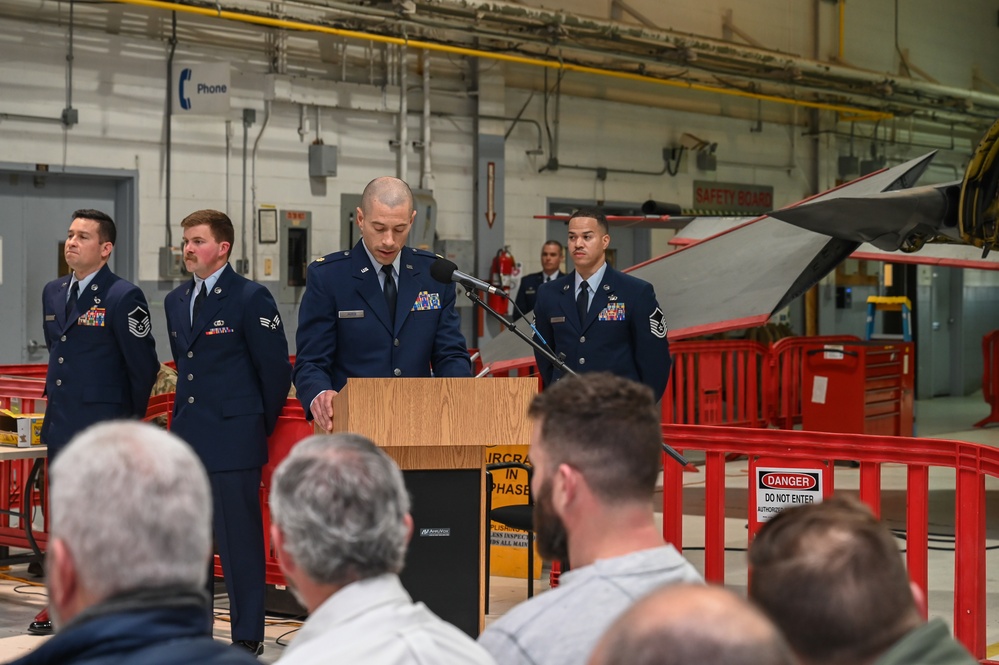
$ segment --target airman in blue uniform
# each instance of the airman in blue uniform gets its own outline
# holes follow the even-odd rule
[[[605,216],[597,210],[580,210],[569,219],[568,247],[576,269],[570,274],[540,287],[534,310],[536,328],[556,356],[561,356],[568,367],[577,373],[605,371],[646,384],[651,388],[656,399],[661,399],[669,379],[671,366],[666,321],[651,284],[612,269],[606,262],[606,249],[610,240]],[[543,383],[546,387],[561,377],[561,372],[542,356],[535,352]]]
[[[145,415],[152,387],[159,369],[146,298],[138,287],[114,274],[107,265],[116,237],[115,224],[107,214],[96,210],[79,210],[74,212],[64,251],[66,261],[73,273],[52,281],[43,288],[43,326],[45,343],[50,353],[46,382],[47,406],[40,437],[48,449],[49,460],[54,459],[76,433],[97,422],[125,418],[140,418]]]
[[[202,209],[183,219],[185,265],[195,278],[172,291],[164,300],[170,344],[178,372],[172,431],[190,444],[207,469],[213,493],[213,527],[230,603],[233,643],[259,655],[264,634],[265,556],[259,494],[262,466],[268,461],[267,438],[273,431],[289,392],[291,370],[285,331],[274,300],[267,288],[236,273],[227,262],[234,238],[233,224],[223,212]]]
[[[107,263],[116,240],[116,227],[111,217],[102,211],[85,209],[74,211],[63,253],[72,274],[49,282],[43,289],[43,333],[46,346],[50,352],[45,391],[47,402],[40,438],[47,447],[48,460],[53,461],[76,433],[100,421],[144,417],[159,367],[147,301],[138,287],[112,273]],[[53,629],[46,609],[39,613],[27,629],[32,634],[49,635]]]
[[[564,252],[561,243],[555,240],[549,240],[544,243],[541,255],[542,271],[526,275],[521,279],[520,284],[515,300],[515,308],[512,318],[515,322],[523,314],[533,311],[537,296],[537,290],[541,284],[554,280],[565,275],[560,268],[562,262],[564,258]]]
[[[455,305],[455,285],[436,282],[430,275],[430,264],[437,258],[432,253],[404,246],[415,217],[414,198],[405,181],[385,176],[374,180],[366,186],[355,218],[363,238],[350,250],[331,254],[314,261],[307,270],[307,286],[300,305],[294,383],[306,414],[325,430],[332,429],[332,399],[351,377],[470,377],[470,361]]]

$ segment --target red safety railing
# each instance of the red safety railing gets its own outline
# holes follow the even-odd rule
[[[664,423],[685,423],[712,424],[751,427],[763,427],[767,425],[766,389],[769,384],[767,378],[769,350],[763,343],[748,341],[680,341],[670,345],[673,364],[670,380],[662,400],[662,419]]]
[[[860,338],[850,335],[832,335],[828,336],[796,337],[783,338],[773,343],[770,348],[767,394],[768,416],[769,423],[781,429],[793,429],[802,422],[802,382],[805,354],[810,350],[841,342],[859,342]]]
[[[487,367],[483,368],[488,376],[497,377],[537,377],[539,393],[543,388],[541,377],[536,363],[533,357],[503,361],[499,361],[492,363]]]
[[[19,459],[0,462],[0,510],[15,510],[30,515],[30,506],[42,505],[44,523],[48,524],[46,507],[41,500],[41,493],[34,488],[26,486],[35,459]],[[45,380],[35,373],[28,377],[0,375],[0,407],[24,413],[35,413],[44,402]],[[11,526],[12,517],[6,513],[0,513],[0,546],[30,548],[23,525]],[[47,543],[47,536],[44,532],[34,533],[35,541],[42,547]],[[5,365],[0,368],[28,368],[32,372],[35,365]]]
[[[0,375],[4,376],[25,377],[40,377],[44,378],[47,374],[47,364],[0,364]]]
[[[982,342],[983,358],[983,370],[982,387],[984,400],[991,406],[991,412],[987,417],[976,423],[974,427],[983,427],[988,424],[999,422],[999,329],[985,335]]]
[[[906,512],[906,553],[909,576],[923,591],[927,591],[929,530],[929,471],[931,467],[951,468],[956,472],[955,516],[954,634],[978,660],[986,657],[985,476],[999,477],[999,449],[959,441],[900,437],[664,424],[663,438],[680,452],[705,451],[704,576],[710,582],[723,584],[725,576],[725,549],[726,488],[725,459],[730,454],[776,458],[785,460],[856,461],[860,463],[860,498],[880,515],[882,463],[901,464],[907,466]],[[681,550],[683,529],[683,474],[680,466],[664,456],[663,537]]]

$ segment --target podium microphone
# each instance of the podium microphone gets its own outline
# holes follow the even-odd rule
[[[491,294],[510,298],[502,287],[495,286],[457,270],[456,264],[444,258],[438,258],[431,265],[430,272],[433,279],[444,284],[455,282],[460,284],[467,289],[485,291]]]

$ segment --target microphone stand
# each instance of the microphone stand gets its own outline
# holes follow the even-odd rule
[[[501,323],[536,350],[557,368],[565,374],[576,375],[578,374],[567,366],[564,361],[557,357],[550,351],[519,329],[514,322],[498,312],[481,299],[477,294],[473,285],[460,282],[465,294],[472,302],[486,310],[490,315]]]
[[[463,288],[466,296],[475,304],[481,307],[520,338],[536,350],[564,374],[579,375],[566,365],[564,361],[534,340],[532,336],[528,336],[517,327],[515,323],[491,307],[478,296],[472,283],[458,282]],[[663,440],[661,444],[664,452],[675,461],[685,468],[689,464],[688,460]]]

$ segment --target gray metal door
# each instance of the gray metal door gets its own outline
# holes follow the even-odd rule
[[[931,355],[930,365],[931,379],[931,397],[951,395],[951,372],[952,328],[954,321],[952,310],[952,294],[951,283],[954,269],[934,266],[931,270],[930,301],[930,336],[928,345]],[[925,346],[927,340],[920,340]]]
[[[3,247],[0,261],[0,307],[6,316],[6,325],[0,326],[0,364],[43,363],[49,358],[43,342],[41,295],[44,284],[58,277],[62,250],[74,209],[95,208],[106,212],[116,220],[116,183],[110,179],[50,174],[42,177],[4,172],[0,177],[0,241]],[[119,229],[119,242],[111,256],[110,268],[115,271],[115,258],[120,253],[121,229]]]

